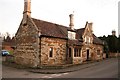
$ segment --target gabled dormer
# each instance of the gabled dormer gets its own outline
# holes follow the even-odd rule
[[[76,39],[76,32],[72,31],[68,31],[68,39],[72,39],[72,40]]]
[[[83,39],[83,41],[85,44],[89,44],[93,43],[93,35],[92,31],[93,33],[92,27],[92,23],[90,23],[86,22],[85,29],[82,37]]]

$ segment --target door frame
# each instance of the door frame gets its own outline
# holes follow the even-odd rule
[[[87,56],[87,60],[89,60],[90,50],[88,48],[86,52]]]

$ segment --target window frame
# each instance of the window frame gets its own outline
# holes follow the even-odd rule
[[[81,57],[81,48],[74,48],[74,57]]]
[[[76,33],[71,31],[68,31],[68,38],[71,39],[76,39]]]
[[[97,55],[100,55],[100,50],[97,50]]]
[[[49,50],[49,58],[53,58],[53,51],[54,53],[53,47],[50,47]]]

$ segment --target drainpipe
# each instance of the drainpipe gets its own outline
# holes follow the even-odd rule
[[[39,36],[40,41],[39,44],[40,42],[39,46],[40,44],[39,51],[39,60],[40,62],[39,63],[41,67],[41,37]]]
[[[41,65],[41,60],[40,56],[41,52],[41,40],[40,35],[41,35],[40,31],[38,31],[38,35],[37,40],[38,44],[37,42],[38,46],[37,53],[37,59],[38,57],[37,62],[38,62],[37,65],[38,68],[40,63]]]

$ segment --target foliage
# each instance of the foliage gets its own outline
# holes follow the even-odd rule
[[[118,52],[119,51],[120,53],[120,35],[118,38],[114,35],[109,35],[106,37],[107,36],[99,37],[99,38],[104,41],[104,52],[109,52],[107,51],[114,53]]]

